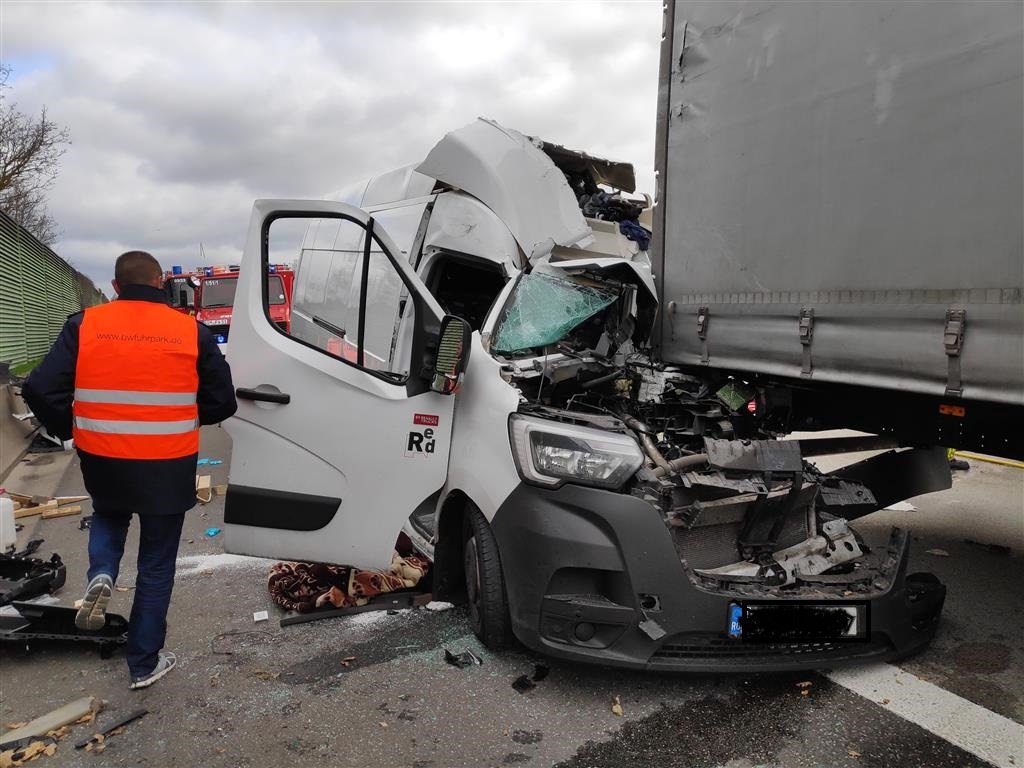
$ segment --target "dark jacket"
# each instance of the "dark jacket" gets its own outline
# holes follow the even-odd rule
[[[79,450],[83,477],[95,510],[109,513],[174,514],[183,513],[195,505],[195,478],[198,454],[167,460],[133,460],[102,457]],[[79,342],[79,332],[84,312],[79,312],[69,317],[52,349],[30,375],[23,388],[23,397],[39,421],[53,434],[62,439],[70,439],[72,432],[72,407]],[[200,323],[198,329],[198,355],[197,366],[199,378],[197,400],[200,424],[216,424],[233,415],[237,409],[230,369],[210,330]],[[147,301],[165,303],[164,291],[150,286],[130,285],[123,288],[118,301]]]

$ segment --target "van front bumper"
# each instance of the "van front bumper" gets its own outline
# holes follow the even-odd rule
[[[776,671],[835,667],[868,661],[892,660],[921,650],[934,636],[945,593],[941,584],[906,577],[910,537],[895,529],[888,545],[888,568],[864,595],[829,585],[815,589],[814,603],[867,603],[870,633],[865,639],[815,642],[748,642],[727,636],[730,606],[748,599],[790,601],[786,590],[763,589],[763,593],[739,595],[697,585],[680,559],[668,529],[656,508],[639,498],[575,485],[550,491],[522,484],[510,495],[493,518],[492,528],[498,544],[514,632],[523,645],[549,656],[619,667],[695,671]]]

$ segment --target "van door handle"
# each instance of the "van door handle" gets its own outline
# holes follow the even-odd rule
[[[241,388],[236,388],[236,394],[238,398],[246,399],[256,401],[270,402],[282,404],[290,404],[290,394],[277,391],[259,389]]]

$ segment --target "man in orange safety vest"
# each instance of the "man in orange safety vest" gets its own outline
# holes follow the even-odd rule
[[[28,377],[22,395],[42,424],[61,439],[74,438],[86,488],[92,497],[93,517],[90,528],[88,584],[75,620],[79,629],[98,630],[106,626],[105,612],[116,582],[132,514],[139,516],[140,537],[136,585],[125,651],[133,689],[148,687],[175,667],[175,654],[163,650],[177,554],[185,513],[195,505],[195,475],[200,442],[200,424],[216,424],[231,416],[237,407],[229,368],[210,331],[194,319],[168,307],[162,287],[163,273],[155,257],[141,251],[130,251],[117,258],[113,283],[118,299],[71,315],[50,352]]]

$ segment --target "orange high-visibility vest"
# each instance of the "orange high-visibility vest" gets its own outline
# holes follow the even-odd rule
[[[198,327],[195,320],[160,303],[134,300],[117,300],[110,303],[86,309],[80,326],[73,409],[73,437],[77,447],[85,452],[101,456],[126,459],[172,459],[197,453],[199,449],[198,390]]]

